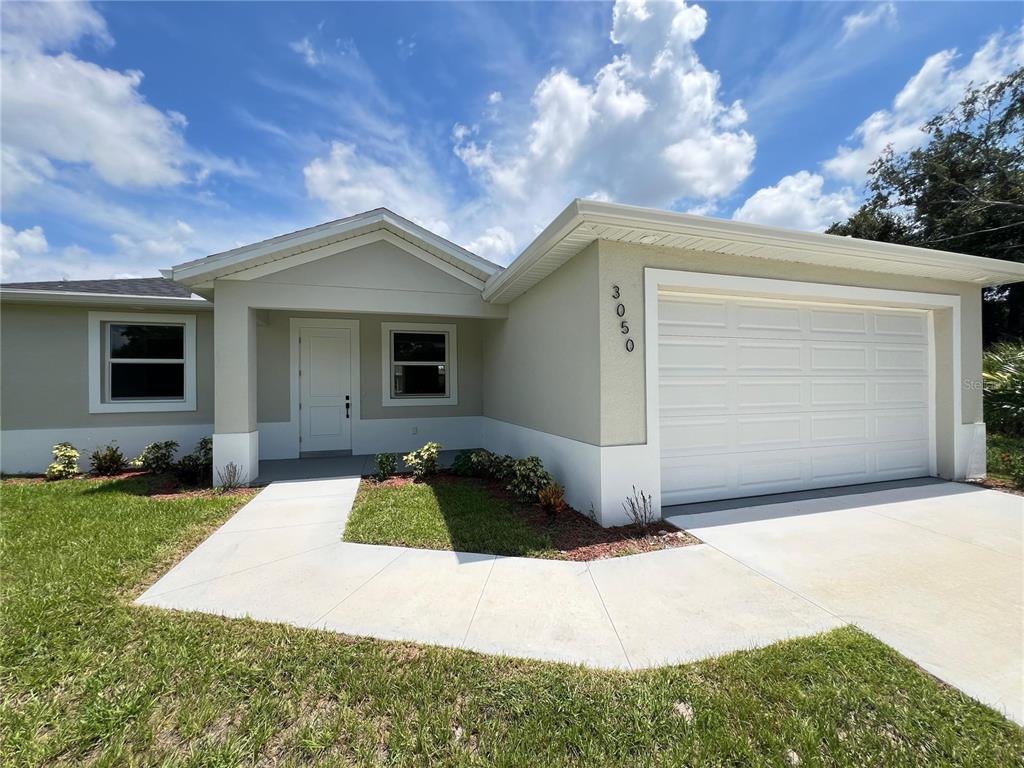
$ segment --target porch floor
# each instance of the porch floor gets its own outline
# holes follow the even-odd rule
[[[265,486],[278,481],[285,481],[353,477],[357,477],[374,473],[376,469],[375,454],[361,454],[345,456],[324,456],[276,460],[260,460],[258,478],[253,482],[253,486]],[[440,452],[439,463],[442,467],[449,467],[458,451],[450,450]],[[403,464],[399,456],[400,469]]]

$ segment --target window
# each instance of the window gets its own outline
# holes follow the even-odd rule
[[[383,405],[457,405],[456,368],[456,325],[382,323]]]
[[[155,315],[136,313],[105,313],[91,312],[90,317],[89,340],[90,368],[90,413],[195,410],[195,317],[191,315]]]

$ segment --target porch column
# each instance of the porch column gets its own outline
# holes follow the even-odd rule
[[[227,281],[218,281],[215,289],[214,332],[215,403],[213,449],[215,485],[222,485],[232,471],[230,465],[237,467],[237,481],[246,485],[258,477],[257,382],[256,321],[254,313],[240,293],[245,286]]]

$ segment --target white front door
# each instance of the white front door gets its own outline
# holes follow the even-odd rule
[[[299,332],[299,386],[300,452],[351,450],[351,420],[353,391],[352,382],[351,349],[351,329],[319,327],[302,327]]]

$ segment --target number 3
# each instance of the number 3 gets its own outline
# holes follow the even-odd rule
[[[620,290],[618,285],[612,285],[612,298],[617,300],[620,296]]]

